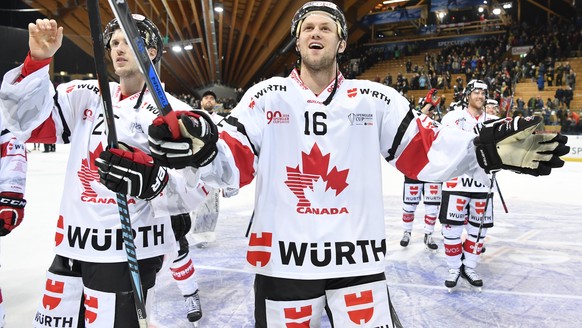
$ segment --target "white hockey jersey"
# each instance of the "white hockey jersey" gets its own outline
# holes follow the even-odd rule
[[[10,71],[5,75],[0,92],[0,99],[5,126],[20,139],[32,142],[71,143],[59,216],[55,232],[56,253],[71,258],[91,262],[120,262],[126,260],[116,198],[116,194],[102,185],[94,161],[107,146],[107,129],[101,104],[101,98],[96,80],[82,81],[77,80],[61,84],[55,89],[48,75],[48,65],[28,75],[18,83],[14,84],[21,72],[21,66]],[[169,170],[170,176],[168,185],[160,195],[150,202],[128,196],[128,204],[138,260],[173,252],[175,243],[169,215],[189,212],[202,202],[202,195],[196,189],[198,178],[189,170]],[[121,100],[120,86],[112,81],[110,85],[118,140],[148,153],[147,129],[159,112],[150,94],[147,90],[140,105],[135,109],[139,93]],[[172,107],[177,110],[191,110],[188,105],[168,95]]]
[[[485,114],[475,117],[467,111],[465,107],[461,109],[449,112],[442,119],[441,124],[455,127],[469,132],[473,132],[474,127],[479,123],[489,120],[498,118],[497,116]],[[449,180],[443,183],[443,190],[461,192],[489,192],[489,183],[485,183],[477,179],[475,179],[470,175],[464,174]]]
[[[337,90],[329,106],[322,104],[332,91],[334,83],[317,96],[303,84],[296,70],[288,78],[276,77],[260,82],[248,90],[225,123],[219,144],[219,155],[212,165],[201,169],[203,179],[224,184],[236,182],[246,186],[256,175],[255,211],[246,259],[254,272],[269,276],[299,279],[319,279],[365,275],[383,272],[385,268],[386,245],[380,155],[385,158],[394,157],[390,162],[408,176],[427,181],[442,181],[465,172],[484,175],[484,171],[478,167],[472,141],[474,134],[452,128],[440,129],[433,126],[431,120],[410,111],[408,101],[392,88],[371,81],[345,80],[340,74]]]
[[[24,195],[25,191],[27,167],[27,157],[25,144],[18,140],[11,132],[4,128],[1,117],[0,118],[0,192],[9,192],[20,193]]]

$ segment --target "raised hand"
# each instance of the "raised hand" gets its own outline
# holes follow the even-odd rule
[[[53,57],[57,50],[61,47],[63,38],[63,26],[59,27],[54,19],[37,19],[35,23],[29,23],[28,27],[29,33],[29,46],[31,58],[34,60],[42,60]]]

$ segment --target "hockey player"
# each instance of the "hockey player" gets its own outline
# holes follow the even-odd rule
[[[220,205],[220,197],[221,189],[205,186],[208,195],[207,196],[205,202],[194,211],[190,213],[195,219],[191,235],[194,241],[194,245],[199,248],[205,248],[216,240],[216,236],[215,231],[217,223]],[[216,95],[212,90],[208,90],[203,93],[201,101],[201,109],[207,112],[215,124],[221,126],[224,117],[214,111],[216,104]],[[226,198],[231,197],[238,194],[238,188],[227,187],[222,189],[222,196]]]
[[[1,128],[3,125],[0,117],[0,221],[0,236],[2,239],[22,223],[24,216],[24,209],[27,201],[24,198],[27,168],[27,158],[25,145],[21,142],[9,131]],[[0,327],[4,327],[5,321],[5,311],[3,303],[4,301],[0,288]]]
[[[57,321],[72,327],[87,325],[93,327],[138,327],[138,322],[116,200],[116,192],[129,195],[127,204],[135,238],[136,253],[144,295],[154,286],[156,274],[161,267],[163,255],[173,253],[176,246],[169,215],[190,212],[194,203],[199,205],[196,194],[188,191],[197,186],[197,178],[187,171],[168,170],[153,163],[149,154],[146,130],[158,113],[136,61],[115,19],[106,26],[103,38],[120,83],[110,82],[117,135],[123,149],[107,149],[107,130],[96,80],[73,81],[61,84],[55,88],[49,78],[49,63],[62,44],[63,30],[55,20],[39,19],[29,25],[29,53],[22,65],[5,74],[0,91],[0,106],[5,125],[22,141],[52,143],[71,143],[59,216],[56,226],[56,256],[48,271],[43,300],[33,320],[34,327],[54,327]],[[139,15],[133,16],[154,63],[160,60],[163,48],[162,38],[156,26],[148,19]],[[189,106],[168,94],[168,98],[173,108],[181,110],[192,110]],[[130,167],[122,167],[124,163],[131,163]]]
[[[422,198],[425,207],[424,226],[424,243],[426,248],[434,251],[438,249],[438,245],[434,241],[432,235],[434,231],[440,204],[442,183],[421,181],[405,176],[403,191],[403,213],[402,217],[404,234],[399,244],[403,247],[407,247],[410,241],[416,210]],[[440,104],[441,98],[437,96],[437,89],[432,88],[428,93],[426,97],[420,99],[419,106],[419,111],[434,120]]]
[[[497,100],[493,99],[487,99],[486,101],[485,110],[486,115],[497,116],[499,115],[499,105]]]
[[[479,135],[458,129],[437,127],[411,110],[409,102],[395,90],[387,86],[367,80],[346,80],[338,69],[337,56],[346,50],[348,31],[344,14],[332,2],[319,1],[305,3],[296,13],[291,24],[291,31],[301,63],[288,77],[274,77],[260,82],[250,88],[225,122],[219,141],[214,138],[212,121],[195,113],[173,112],[184,127],[181,138],[174,139],[170,132],[175,126],[163,117],[155,119],[148,131],[152,156],[158,164],[175,168],[194,167],[206,183],[220,187],[248,185],[256,175],[255,207],[246,260],[255,274],[255,327],[277,327],[308,322],[313,327],[318,327],[324,307],[334,327],[393,327],[399,322],[390,304],[385,273],[386,241],[382,189],[380,154],[406,176],[425,181],[442,181],[467,173],[487,183],[487,172],[507,168],[536,175],[547,174],[564,163],[557,157],[568,151],[564,136],[532,135],[531,131],[539,122],[538,118],[519,120],[510,126],[497,122],[483,127]],[[537,154],[542,148],[548,154]]]
[[[475,270],[480,258],[481,250],[488,228],[493,227],[493,192],[490,192],[490,186],[466,174],[448,181],[443,184],[442,204],[439,216],[440,222],[443,226],[442,232],[444,240],[446,260],[449,270],[449,274],[444,285],[449,288],[455,287],[460,276],[467,280],[472,286],[480,288],[484,285],[480,276]],[[464,108],[451,112],[444,116],[442,124],[456,127],[465,131],[473,131],[478,124],[490,120],[498,119],[498,117],[485,112],[485,105],[488,95],[488,86],[481,80],[471,80],[464,89],[463,100]],[[460,239],[464,229],[468,232],[465,242]],[[481,223],[483,219],[480,237],[477,237]],[[479,238],[479,245],[475,244]]]

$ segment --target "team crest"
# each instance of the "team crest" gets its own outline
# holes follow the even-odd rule
[[[336,167],[330,168],[330,154],[323,155],[317,144],[314,145],[309,154],[302,153],[302,164],[295,167],[287,167],[287,179],[285,183],[298,199],[297,210],[298,214],[314,214],[319,215],[348,213],[347,207],[338,208],[336,198],[348,185],[347,178],[349,173],[349,169],[340,170]]]

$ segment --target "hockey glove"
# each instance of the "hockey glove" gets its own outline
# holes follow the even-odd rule
[[[535,129],[541,121],[541,117],[528,117],[522,118],[518,117],[514,119],[504,118],[488,121],[474,127],[479,136],[474,139],[478,163],[488,173],[502,169],[506,169],[519,173],[529,174],[535,176],[550,174],[552,168],[562,167],[565,162],[558,157],[569,153],[570,147],[566,146],[567,137],[560,134],[534,134]]]
[[[438,90],[434,88],[432,88],[427,94],[425,98],[425,103],[429,104],[433,107],[431,108],[436,108],[440,103],[441,99],[438,95],[437,97]]]
[[[120,143],[120,148],[114,148],[103,151],[95,161],[100,178],[100,182],[109,189],[115,192],[137,197],[141,199],[150,200],[159,194],[164,188],[168,181],[168,176],[166,168],[161,167],[154,162],[151,156],[136,148]]]
[[[22,222],[24,215],[24,208],[26,204],[26,200],[23,199],[23,195],[21,193],[7,192],[0,192],[0,236],[4,236],[8,234]]]
[[[216,126],[208,114],[202,111],[176,111],[169,114],[177,116],[181,138],[177,139],[173,139],[168,124],[164,116],[156,118],[150,126],[148,131],[149,137],[149,145],[154,159],[156,163],[162,166],[179,169],[189,166],[197,168],[207,165],[216,157],[217,153],[216,143],[218,139],[218,131]]]

